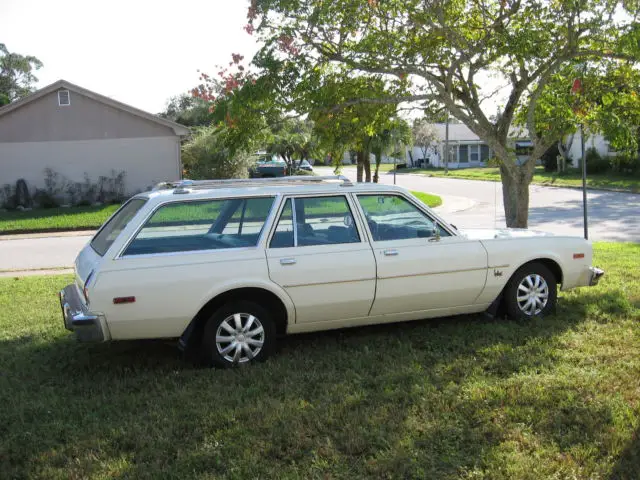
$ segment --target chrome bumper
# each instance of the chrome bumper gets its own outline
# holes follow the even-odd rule
[[[603,276],[605,272],[601,269],[596,267],[590,267],[590,278],[589,285],[592,286],[597,285],[597,284],[602,276]]]
[[[82,342],[103,342],[108,340],[110,336],[103,317],[89,312],[80,298],[76,285],[72,284],[67,286],[59,292],[59,296],[65,328],[70,331],[74,332],[78,340]]]

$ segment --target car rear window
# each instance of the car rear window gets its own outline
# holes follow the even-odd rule
[[[248,247],[253,247],[257,244],[272,206],[275,197],[252,197],[198,201],[172,202],[161,207],[153,214],[126,249],[122,256],[157,254]]]
[[[125,203],[101,228],[91,241],[91,246],[100,256],[104,256],[107,251],[122,231],[147,201],[146,199],[134,198]]]

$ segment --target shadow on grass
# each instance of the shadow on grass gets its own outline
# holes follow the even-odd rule
[[[142,341],[95,345],[80,345],[56,330],[51,337],[36,336],[0,341],[0,478],[102,476],[117,478],[191,478],[203,474],[228,478],[335,477],[368,478],[456,478],[466,471],[501,468],[499,463],[486,467],[494,451],[514,433],[508,425],[529,422],[542,435],[555,442],[563,438],[563,448],[591,440],[587,431],[579,437],[566,437],[567,420],[578,426],[594,418],[602,418],[601,428],[608,428],[608,411],[586,404],[569,419],[557,418],[557,406],[567,393],[561,384],[542,399],[533,393],[481,387],[525,374],[552,372],[558,360],[557,336],[581,323],[588,305],[570,299],[554,317],[523,323],[469,316],[301,335],[282,339],[277,355],[266,363],[230,370],[200,369],[183,362],[171,342]]]
[[[613,469],[610,476],[610,480],[636,480],[640,474],[640,428],[634,432],[634,433],[631,441],[618,460]]]

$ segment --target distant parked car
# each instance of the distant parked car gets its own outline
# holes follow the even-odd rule
[[[311,164],[306,160],[302,160],[301,162],[296,160],[295,164],[295,168],[301,170],[307,171],[309,172],[313,172],[313,168]]]
[[[279,179],[170,182],[130,199],[105,223],[75,260],[75,281],[59,293],[65,326],[85,342],[153,338],[179,338],[180,346],[198,352],[208,363],[226,367],[265,359],[273,350],[278,335],[482,312],[504,312],[514,318],[527,319],[552,313],[556,305],[559,284],[563,290],[596,284],[605,272],[592,266],[592,243],[579,237],[558,236],[521,229],[458,230],[402,187],[368,183],[354,184],[344,177],[297,176]]]
[[[286,162],[280,159],[275,159],[273,160],[257,162],[254,166],[249,169],[249,176],[252,178],[259,178],[282,177],[287,175],[288,171]]]

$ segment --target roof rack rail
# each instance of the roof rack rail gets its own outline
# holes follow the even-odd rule
[[[186,193],[191,190],[202,189],[222,188],[236,186],[282,185],[331,182],[341,182],[341,186],[353,186],[352,182],[346,177],[342,175],[330,176],[305,176],[274,177],[270,178],[238,179],[197,180],[190,180],[186,179],[172,182],[162,182],[155,185],[153,190],[174,189],[174,193]]]

